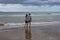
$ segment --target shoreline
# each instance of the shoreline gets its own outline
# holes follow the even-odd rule
[[[51,25],[46,25],[44,26],[45,25],[42,26],[37,25],[39,26],[32,26],[31,28],[32,36],[32,40],[60,40],[60,24],[59,23],[55,23]],[[5,29],[1,29],[0,32],[0,40],[25,40],[24,28],[19,26],[20,27],[9,28]],[[9,27],[9,26],[8,25],[8,27]]]
[[[56,25],[60,24],[60,22],[56,21],[54,22],[38,22],[40,23],[36,22],[31,24],[31,27],[42,26],[54,25]],[[24,27],[24,22],[23,24],[19,24],[19,23],[15,25],[11,24],[13,25],[9,24],[11,25],[8,24],[3,26],[0,26],[0,29],[4,29],[15,28]]]

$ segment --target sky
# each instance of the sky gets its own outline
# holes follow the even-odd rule
[[[0,0],[0,11],[7,12],[60,12],[60,0]]]

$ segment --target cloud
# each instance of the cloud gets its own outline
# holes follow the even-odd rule
[[[60,6],[51,6],[47,5],[37,6],[26,6],[19,4],[9,4],[3,5],[5,4],[0,4],[0,11],[9,12],[53,12],[60,11]]]
[[[42,1],[42,2],[46,1],[51,2],[60,2],[60,0],[25,0],[28,2],[37,2]]]
[[[29,6],[30,5],[34,5],[38,6],[43,5],[60,5],[60,0],[0,0],[0,3],[7,4],[17,4],[28,5]]]
[[[0,0],[0,11],[10,12],[11,11],[12,11],[16,12],[14,11],[21,12],[38,12],[42,11],[40,12],[45,11],[60,11],[60,0]]]
[[[24,1],[24,4],[27,4],[30,5],[28,4],[33,5],[38,5],[36,6],[45,5],[60,5],[60,0],[28,0]]]

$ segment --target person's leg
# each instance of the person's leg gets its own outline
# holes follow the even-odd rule
[[[26,28],[26,24],[25,22],[24,29]]]
[[[31,22],[29,22],[28,24],[28,28],[31,32]]]
[[[28,23],[25,23],[25,24],[24,28],[27,29],[28,27]]]

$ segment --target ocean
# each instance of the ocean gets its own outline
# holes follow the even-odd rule
[[[45,13],[37,12],[33,12],[32,14],[31,12],[32,20],[32,21],[31,25],[32,23],[31,27],[32,39],[33,40],[60,40],[60,13],[47,13],[43,12]],[[21,40],[19,39],[24,40],[25,40],[25,36],[24,29],[25,31],[24,27],[24,23],[25,15],[27,13],[22,12],[24,13],[18,12],[5,12],[1,13],[0,11],[0,24],[2,21],[5,25],[4,26],[0,26],[0,39],[2,40],[6,40],[4,39],[9,40]]]
[[[18,25],[19,23],[19,25],[23,23],[24,23],[25,19],[25,14],[30,12],[0,12],[0,22],[7,24],[14,25]],[[44,12],[31,12],[32,19],[32,23],[36,23],[34,24],[38,23],[38,24],[42,22],[49,22],[60,21],[60,13],[56,12],[57,13],[51,12],[52,13],[48,12],[50,13]]]

